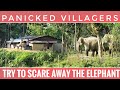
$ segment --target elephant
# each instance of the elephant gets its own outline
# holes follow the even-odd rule
[[[113,35],[109,34],[105,34],[103,38],[102,39],[103,51],[106,51],[104,52],[109,51],[109,55],[110,54],[113,52],[114,42],[115,44]]]
[[[81,45],[79,46],[84,45],[85,50],[86,54],[86,56],[88,56],[90,49],[92,51],[92,55],[94,58],[94,55],[95,51],[97,56],[98,52],[98,41],[97,37],[96,37],[90,36],[92,37],[88,37],[86,38],[80,37],[77,42],[78,46]],[[77,46],[77,48],[78,48],[78,47]]]
[[[113,55],[113,51],[120,51],[120,46],[119,48],[120,44],[120,41],[119,43],[120,39],[119,36],[115,36],[111,34],[105,34],[103,38],[102,39],[103,50],[105,51],[109,51],[110,56],[112,53]]]

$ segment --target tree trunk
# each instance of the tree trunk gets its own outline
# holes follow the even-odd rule
[[[102,60],[102,54],[103,56],[102,52],[103,53],[102,49],[102,45],[101,36],[100,38],[99,34],[97,34],[98,42],[98,51],[99,59]]]
[[[23,24],[23,38],[25,36],[25,32],[24,23]]]
[[[62,29],[62,51],[61,51],[63,54],[63,46],[64,42],[63,39],[63,33],[64,33]]]
[[[10,40],[10,30],[11,26],[12,25],[8,24],[8,36],[7,40]]]
[[[75,28],[74,39],[74,50],[76,50],[76,22],[75,24]]]

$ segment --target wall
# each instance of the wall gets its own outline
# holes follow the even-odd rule
[[[44,48],[44,44],[33,44],[32,46],[32,50],[43,50]]]

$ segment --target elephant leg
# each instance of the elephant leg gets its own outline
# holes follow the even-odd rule
[[[96,51],[96,57],[98,55],[98,51]]]
[[[86,56],[88,56],[89,52],[89,50],[86,50]]]
[[[112,56],[113,58],[113,52],[111,48],[109,51],[109,56]]]
[[[95,51],[93,49],[92,54],[93,58],[94,56]]]
[[[109,51],[109,54],[111,54],[111,48]]]

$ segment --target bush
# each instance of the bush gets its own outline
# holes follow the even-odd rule
[[[76,56],[73,56],[77,54],[70,54],[68,57],[67,54],[62,53],[60,54],[61,53],[56,53],[49,51],[32,52],[18,51],[20,52],[16,51],[8,51],[4,49],[0,49],[0,67],[6,67],[4,66],[9,67],[118,67],[120,66],[120,62],[119,57],[110,57],[108,56],[104,57],[104,59],[102,63],[99,61],[98,57],[94,57],[93,59],[93,57],[80,59]]]
[[[55,59],[58,58],[58,55],[57,53],[54,53],[50,51],[44,51],[36,52],[32,52],[18,51],[20,52],[16,51],[8,51],[4,49],[0,49],[0,66],[2,67],[6,66],[11,67],[35,67],[42,66],[44,63],[49,64],[52,62],[54,62]],[[65,56],[61,54],[59,56],[60,56],[60,60],[61,59]]]
[[[20,67],[18,66],[24,66],[24,64],[27,68],[27,66],[30,67],[34,66],[35,64],[34,60],[33,62],[34,53],[26,52],[21,52],[23,53],[19,53],[18,57],[17,55],[16,57],[11,64],[13,65],[11,66],[18,67],[16,66]]]

